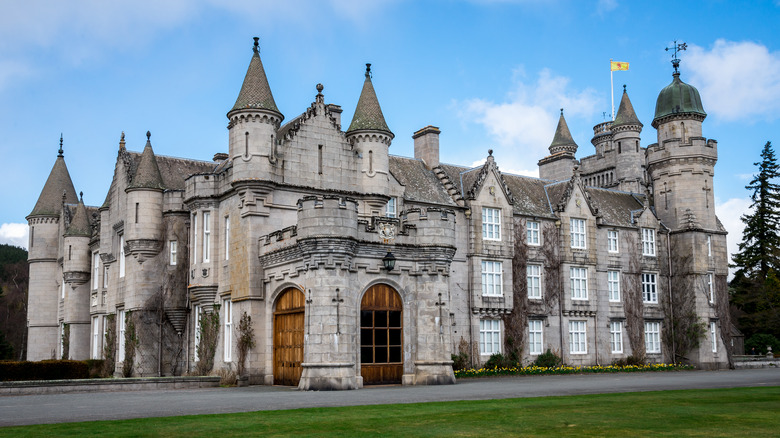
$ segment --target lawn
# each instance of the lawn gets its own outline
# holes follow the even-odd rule
[[[747,388],[674,391],[475,401],[446,402],[307,409],[231,414],[190,416],[0,428],[0,437],[81,436],[101,435],[114,436],[183,436],[187,437],[264,436],[321,436],[362,437],[378,435],[389,436],[481,436],[632,436],[775,436],[780,430],[780,387]]]

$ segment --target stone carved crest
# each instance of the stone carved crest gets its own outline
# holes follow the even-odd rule
[[[396,235],[396,229],[395,224],[391,223],[379,223],[377,226],[379,237],[386,243],[394,239]]]

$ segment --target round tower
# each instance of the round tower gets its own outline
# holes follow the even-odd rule
[[[275,135],[284,117],[276,106],[259,53],[259,38],[255,37],[252,57],[238,97],[233,108],[227,113],[229,136],[229,156],[233,163],[233,180],[254,178],[273,179],[274,169],[277,162],[275,147],[276,143]]]
[[[365,193],[372,195],[382,195],[375,198],[366,198],[365,202],[368,210],[362,213],[367,215],[380,214],[387,201],[389,176],[389,148],[394,135],[387,126],[372,83],[371,64],[366,64],[365,79],[362,91],[356,107],[352,121],[346,133],[347,140],[353,147],[360,158],[361,163],[360,167],[362,188]]]
[[[125,243],[127,256],[133,255],[140,262],[158,254],[162,246],[162,213],[164,185],[150,141],[151,132],[147,132],[147,141],[131,183],[125,190],[127,194],[126,203],[127,218],[125,222]]]
[[[65,163],[61,136],[59,151],[52,170],[32,211],[27,217],[29,228],[29,245],[28,252],[29,274],[28,303],[28,334],[27,359],[33,361],[47,359],[59,354],[58,305],[63,289],[63,277],[57,261],[60,253],[61,240],[63,232],[60,228],[64,203],[75,204],[78,200],[72,181]]]
[[[64,300],[64,306],[63,323],[69,325],[69,359],[76,360],[89,359],[90,331],[90,319],[89,310],[91,254],[89,244],[92,233],[82,193],[82,197],[76,207],[72,218],[64,234],[63,276],[66,284],[66,294]]]
[[[642,167],[644,159],[644,154],[640,144],[640,135],[643,125],[638,119],[631,103],[624,84],[623,92],[619,108],[611,127],[613,148],[616,154],[616,178],[620,190],[636,193],[643,193],[646,184]]]
[[[575,156],[578,146],[572,137],[563,113],[563,108],[561,108],[560,116],[553,140],[549,147],[550,155],[541,159],[538,163],[540,178],[557,181],[571,178],[574,167],[577,163]]]

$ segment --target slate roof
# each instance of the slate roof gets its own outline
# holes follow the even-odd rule
[[[75,204],[78,200],[74,186],[70,176],[62,153],[60,152],[37,201],[32,211],[29,216],[44,215],[52,215],[59,216],[62,208],[63,196],[63,191],[65,194],[65,202]]]
[[[433,172],[425,167],[421,160],[417,159],[395,156],[391,155],[389,158],[389,168],[390,172],[399,182],[405,189],[404,200],[420,202],[456,207],[457,205]]]
[[[253,53],[243,84],[236,101],[231,111],[246,109],[263,109],[271,111],[283,118],[283,117],[276,104],[272,94],[262,62],[259,55],[258,42],[257,38],[255,38]]]
[[[598,211],[599,216],[601,216],[603,224],[616,226],[631,227],[637,226],[632,221],[632,211],[643,210],[644,206],[642,202],[644,199],[644,195],[640,195],[618,191],[592,187],[587,187],[586,191],[590,196],[590,202]]]
[[[133,178],[129,188],[138,188],[161,189],[165,188],[155,155],[150,142],[150,133],[147,131],[147,142],[142,153],[138,164],[133,174]]]
[[[385,132],[392,135],[386,123],[371,80],[370,65],[368,63],[363,88],[356,107],[350,126],[346,132],[350,133],[355,131],[366,130]]]
[[[561,112],[556,130],[553,140],[549,148],[551,154],[554,154],[558,152],[565,151],[575,153],[578,147],[576,143],[573,139],[563,114],[563,110],[561,108]]]
[[[505,181],[509,187],[515,199],[514,208],[515,213],[528,216],[552,218],[554,216],[547,198],[545,187],[550,181],[529,177],[507,174],[503,174]]]
[[[66,237],[90,237],[92,233],[92,229],[90,223],[87,211],[81,199],[76,207],[75,212],[64,235]]]
[[[194,174],[213,172],[218,164],[212,161],[203,161],[173,157],[161,155],[155,155],[156,161],[162,180],[162,185],[164,189],[173,190],[184,190],[186,178]],[[135,174],[142,157],[141,153],[128,151],[131,165],[130,174]]]
[[[624,88],[621,100],[615,119],[612,124],[613,129],[615,127],[629,125],[636,125],[643,126],[639,120],[632,105],[624,85]]]

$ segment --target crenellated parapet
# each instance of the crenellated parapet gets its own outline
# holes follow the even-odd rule
[[[297,235],[299,240],[314,237],[325,237],[332,236],[340,238],[357,238],[358,201],[352,198],[336,195],[327,195],[323,196],[307,196],[298,200],[298,216]]]

